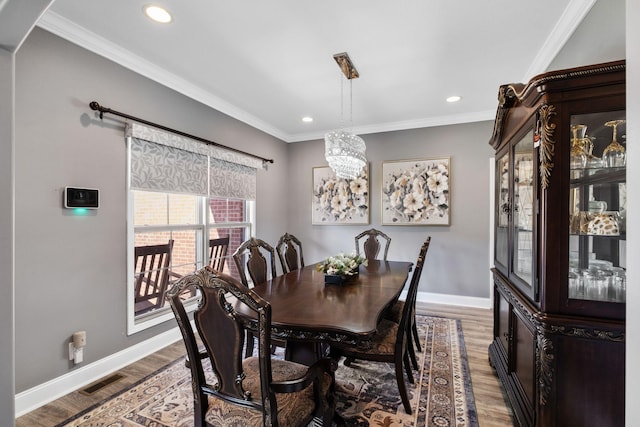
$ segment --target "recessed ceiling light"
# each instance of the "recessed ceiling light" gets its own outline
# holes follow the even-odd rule
[[[447,98],[446,97],[446,101],[450,103],[457,102],[461,100],[461,97],[459,96],[451,96]]]
[[[313,122],[313,118],[308,116],[304,117],[302,119],[303,122],[308,123]]]
[[[145,14],[151,19],[157,22],[162,23],[168,23],[172,21],[172,17],[170,13],[165,9],[159,6],[155,5],[146,5],[144,9]]]

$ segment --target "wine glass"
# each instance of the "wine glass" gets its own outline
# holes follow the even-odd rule
[[[624,167],[626,160],[625,148],[617,141],[617,125],[627,122],[624,120],[612,120],[607,122],[603,125],[613,128],[612,142],[604,149],[602,157],[604,162],[607,167]]]
[[[594,142],[596,138],[591,136],[585,135],[584,142],[584,146],[585,146],[584,150],[587,156],[586,167],[590,169],[593,168],[601,168],[603,165],[603,160],[597,156],[593,155]]]
[[[584,140],[586,133],[587,126],[583,124],[576,124],[571,126],[572,138],[572,142],[570,154],[570,169],[574,170],[579,169],[583,169],[586,167],[587,155],[585,151]],[[572,173],[572,178],[578,178],[577,173]]]

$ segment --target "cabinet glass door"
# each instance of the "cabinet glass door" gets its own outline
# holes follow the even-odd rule
[[[569,298],[603,302],[624,303],[626,298],[626,140],[625,111],[575,115],[571,116],[571,157],[569,205],[570,209],[568,292]]]
[[[514,231],[513,246],[512,271],[530,287],[532,283],[533,271],[533,236],[534,214],[534,168],[533,133],[529,132],[514,146],[514,172],[513,177],[514,181],[513,198],[513,227]]]
[[[506,267],[508,264],[508,234],[510,205],[509,194],[509,153],[507,152],[497,160],[496,167],[496,224],[495,247],[495,260],[499,267],[502,267],[503,273],[508,274]]]

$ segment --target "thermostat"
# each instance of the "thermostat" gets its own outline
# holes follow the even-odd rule
[[[69,187],[67,186],[64,190],[64,208],[75,208],[98,209],[99,205],[99,190],[97,189]]]

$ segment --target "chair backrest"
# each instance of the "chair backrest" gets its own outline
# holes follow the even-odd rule
[[[377,259],[381,246],[380,239],[384,240],[384,255],[382,259],[386,261],[391,240],[391,238],[384,233],[374,228],[364,231],[355,237],[356,254],[360,255],[361,242],[364,241],[362,245],[363,249],[364,258],[371,260]]]
[[[269,303],[232,277],[214,270],[208,267],[179,279],[166,294],[184,340],[192,376],[194,403],[195,425],[203,425],[208,406],[208,396],[213,396],[231,404],[263,411],[264,425],[277,425],[277,411],[275,394],[269,386],[272,376],[270,351],[271,307]],[[242,363],[245,332],[241,319],[236,310],[236,306],[228,302],[230,295],[257,314],[258,340],[261,396],[251,396],[244,388],[239,378],[244,378]],[[194,322],[205,349],[217,382],[216,387],[207,383],[196,336],[184,307],[181,295],[194,292],[199,289],[202,300],[193,314]]]
[[[240,274],[240,278],[245,286],[249,286],[249,277],[255,285],[276,277],[275,253],[275,249],[263,240],[253,237],[242,243],[233,254],[233,259]]]
[[[134,250],[135,258],[134,264],[135,278],[135,314],[139,314],[153,310],[164,306],[165,298],[165,292],[167,288],[169,280],[169,272],[171,260],[171,253],[174,241],[170,240],[166,244],[142,246],[136,246]]]
[[[410,320],[414,315],[417,292],[427,252],[430,245],[431,237],[429,236],[422,245],[413,271],[403,310],[401,317],[400,324],[398,328],[398,334],[410,333]],[[404,345],[404,339],[396,339],[396,352],[400,349],[399,345]]]
[[[276,250],[280,261],[283,273],[287,273],[294,270],[304,267],[304,263],[302,245],[299,239],[293,235],[286,232],[279,240],[276,246]]]
[[[223,272],[227,254],[230,239],[229,236],[212,239],[209,240],[209,259],[210,261],[209,266],[215,270]]]

